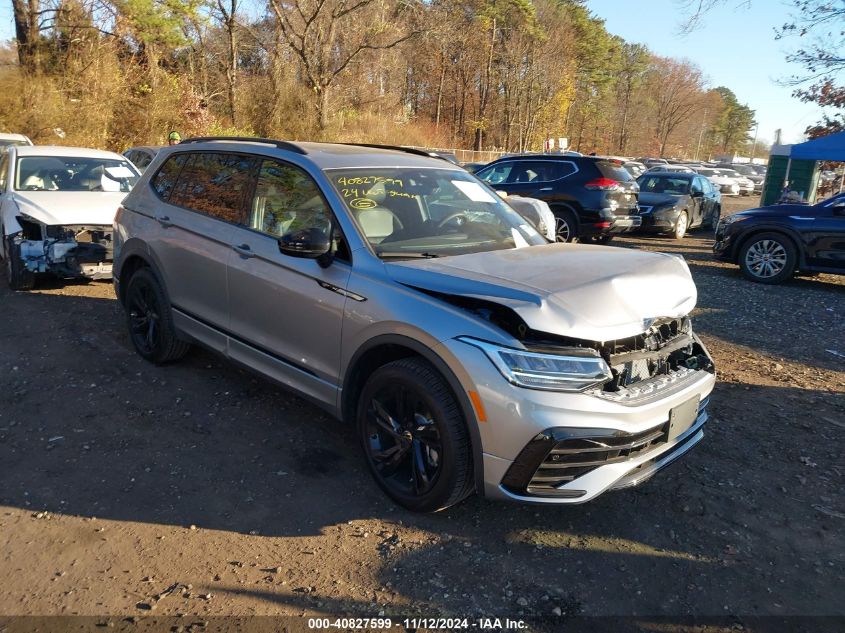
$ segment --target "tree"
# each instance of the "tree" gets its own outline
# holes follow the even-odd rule
[[[755,126],[754,116],[755,112],[746,105],[739,103],[734,93],[724,86],[714,89],[722,98],[722,106],[712,130],[715,138],[720,145],[723,152],[732,153],[751,139],[749,132]]]
[[[382,7],[374,6],[376,0],[273,0],[269,0],[271,9],[276,17],[280,30],[288,45],[300,60],[306,83],[315,96],[315,104],[320,130],[325,129],[329,116],[329,91],[340,74],[344,72],[353,60],[365,51],[392,48],[417,34],[415,29],[402,30],[396,28]]]
[[[658,145],[658,155],[663,157],[671,135],[679,125],[700,109],[703,86],[701,71],[689,62],[657,57],[650,73],[650,88],[655,108],[654,132]]]

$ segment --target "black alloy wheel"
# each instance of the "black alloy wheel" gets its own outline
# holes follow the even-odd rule
[[[132,274],[127,288],[125,306],[130,337],[137,352],[148,361],[158,364],[174,361],[183,357],[189,349],[190,345],[179,338],[174,327],[170,307],[157,279],[149,269],[143,268]]]
[[[467,430],[457,402],[443,379],[431,365],[418,357],[391,362],[375,371],[364,386],[358,406],[358,430],[369,468],[379,486],[396,502],[411,510],[425,512],[436,511],[457,503],[472,491],[471,457]]]

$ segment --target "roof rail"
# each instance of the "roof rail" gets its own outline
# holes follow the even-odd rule
[[[449,162],[451,162],[441,156],[436,152],[430,152],[423,150],[414,148],[399,146],[383,144],[357,143],[339,143],[345,145],[371,148],[378,149],[393,150],[430,158],[437,158]]]
[[[249,142],[260,143],[272,145],[278,148],[304,155],[307,154],[306,150],[300,146],[292,142],[256,137],[218,136],[220,137],[195,137],[182,140],[180,144],[205,142],[220,141],[226,141]]]

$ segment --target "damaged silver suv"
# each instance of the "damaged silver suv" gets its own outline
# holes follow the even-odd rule
[[[196,342],[260,373],[352,423],[375,481],[395,502],[416,511],[434,511],[453,505],[475,491],[493,498],[552,504],[586,502],[607,490],[635,486],[702,440],[708,398],[715,381],[712,359],[692,329],[689,316],[697,295],[686,263],[676,256],[589,245],[551,244],[483,183],[462,169],[441,160],[398,148],[220,138],[196,139],[162,150],[124,201],[115,221],[114,284],[125,311],[131,339],[139,354],[155,364],[176,361]]]

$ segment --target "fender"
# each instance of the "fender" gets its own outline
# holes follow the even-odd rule
[[[805,251],[807,246],[800,234],[791,227],[771,221],[765,221],[759,224],[755,224],[753,228],[749,229],[734,246],[732,256],[734,262],[739,264],[739,254],[742,248],[753,235],[765,232],[775,232],[783,234],[789,237],[796,244],[798,257],[798,264],[799,268],[806,265]]]
[[[158,281],[167,299],[168,303],[170,303],[169,293],[162,272],[162,268],[158,259],[155,254],[144,241],[138,238],[131,238],[121,245],[120,256],[114,261],[113,276],[113,280],[118,300],[122,305],[123,299],[122,293],[123,289],[120,286],[120,279],[123,265],[130,257],[137,257],[143,260],[153,273]]]
[[[444,378],[457,399],[466,423],[470,438],[476,491],[483,496],[483,460],[481,439],[475,412],[464,386],[448,365],[433,349],[414,339],[395,334],[383,334],[370,339],[355,352],[346,369],[340,395],[341,401],[340,411],[342,419],[350,420],[355,418],[349,414],[355,403],[350,401],[351,395],[347,386],[351,384],[354,370],[360,359],[367,351],[382,345],[397,345],[409,348],[434,366]]]

